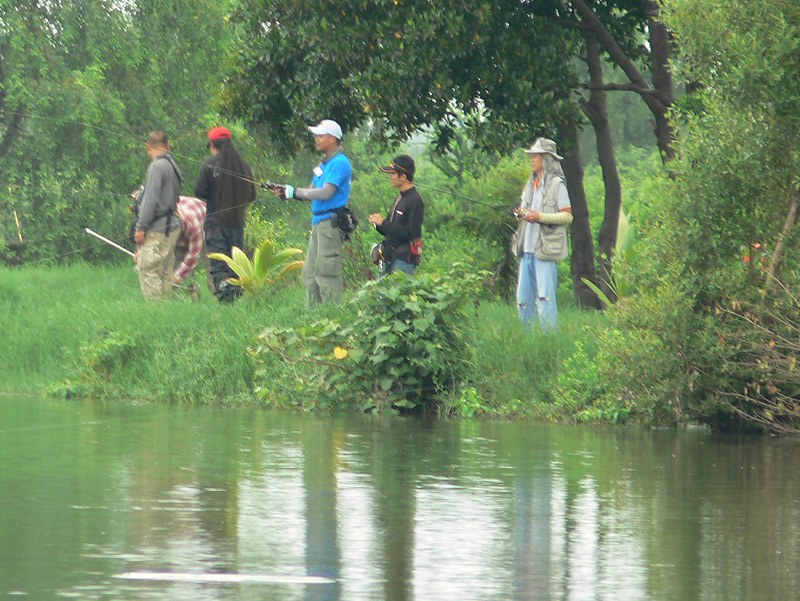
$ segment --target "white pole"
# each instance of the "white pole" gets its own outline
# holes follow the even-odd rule
[[[98,233],[87,227],[85,228],[85,232],[99,239],[109,245],[133,257],[136,255],[129,250],[119,245],[113,241],[103,236]]]

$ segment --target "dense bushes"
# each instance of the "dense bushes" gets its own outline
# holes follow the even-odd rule
[[[321,409],[388,410],[393,406],[459,416],[569,418],[568,412],[556,410],[565,402],[553,398],[553,383],[583,332],[602,329],[603,315],[563,308],[559,336],[545,336],[537,328],[523,327],[510,305],[487,299],[476,287],[486,274],[422,275],[418,284],[400,274],[368,285],[351,304],[306,309],[304,287],[296,280],[260,300],[246,296],[231,306],[220,306],[205,289],[199,301],[147,304],[141,297],[135,275],[130,268],[96,268],[83,264],[70,267],[0,270],[0,312],[7,317],[2,332],[10,343],[0,347],[0,392],[45,393],[73,397],[215,405],[286,406]],[[293,344],[272,352],[255,336],[266,329]],[[46,287],[58,290],[58,295],[41,294]]]
[[[468,311],[485,276],[456,268],[452,278],[427,274],[415,279],[401,273],[365,285],[339,314],[296,327],[270,327],[261,332],[252,354],[263,367],[255,373],[258,392],[267,403],[314,408],[347,407],[360,410],[384,409],[390,407],[408,409],[435,409],[444,395],[456,393],[463,384],[473,346],[468,341],[474,322]]]
[[[663,15],[675,33],[682,52],[683,77],[699,85],[699,91],[681,101],[673,118],[683,132],[675,143],[677,156],[668,166],[674,179],[661,179],[651,188],[659,197],[653,218],[642,224],[635,268],[628,271],[636,292],[612,311],[610,327],[598,335],[595,363],[590,370],[584,361],[587,395],[578,409],[581,414],[601,416],[616,421],[628,418],[671,424],[693,419],[724,428],[748,428],[754,424],[776,432],[800,431],[799,389],[793,361],[799,312],[793,290],[796,285],[796,258],[786,260],[783,276],[778,268],[781,247],[796,257],[798,238],[793,215],[800,201],[796,176],[800,163],[800,94],[800,10],[788,4],[760,0],[749,4],[666,0]],[[560,382],[563,391],[580,391],[574,380]]]
[[[196,0],[182,0],[175,5],[143,2],[56,2],[34,3],[2,2],[0,10],[0,181],[0,263],[16,265],[42,259],[103,261],[108,251],[101,243],[87,241],[82,230],[87,225],[117,240],[125,238],[131,217],[125,195],[142,182],[148,161],[143,143],[147,132],[156,129],[167,129],[184,176],[185,191],[190,192],[199,161],[205,157],[204,129],[216,118],[212,109],[214,78],[218,72],[220,49],[231,43],[234,33],[223,18],[226,8]],[[152,40],[160,40],[154,52]]]

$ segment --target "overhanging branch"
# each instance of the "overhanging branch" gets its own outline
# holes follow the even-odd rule
[[[641,95],[650,95],[655,97],[660,100],[658,91],[648,87],[642,88],[642,87],[632,83],[623,84],[609,83],[601,85],[594,85],[590,83],[585,83],[582,88],[589,90],[616,91],[629,91],[637,93]]]
[[[623,71],[634,86],[641,90],[653,90],[635,64],[626,54],[594,12],[583,0],[573,0],[573,4],[585,25],[591,28],[600,43],[612,59]],[[639,92],[653,111],[665,112],[666,108],[657,93],[647,93]]]

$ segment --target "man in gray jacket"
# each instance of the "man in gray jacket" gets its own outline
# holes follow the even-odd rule
[[[168,136],[163,131],[153,131],[146,138],[147,153],[152,161],[149,165],[142,199],[135,228],[135,241],[139,247],[137,267],[141,289],[146,300],[158,300],[168,297],[172,289],[171,282],[175,259],[175,247],[180,234],[180,221],[175,212],[181,190],[182,174],[169,152]]]

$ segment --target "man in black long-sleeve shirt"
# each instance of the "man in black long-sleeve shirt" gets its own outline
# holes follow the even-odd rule
[[[392,161],[391,165],[379,168],[384,172],[389,174],[391,185],[399,189],[400,194],[395,200],[387,218],[375,213],[369,215],[369,222],[385,237],[380,249],[384,263],[381,278],[398,270],[413,275],[420,262],[422,227],[424,216],[424,203],[414,184],[415,164],[413,158],[407,155],[399,155]]]

